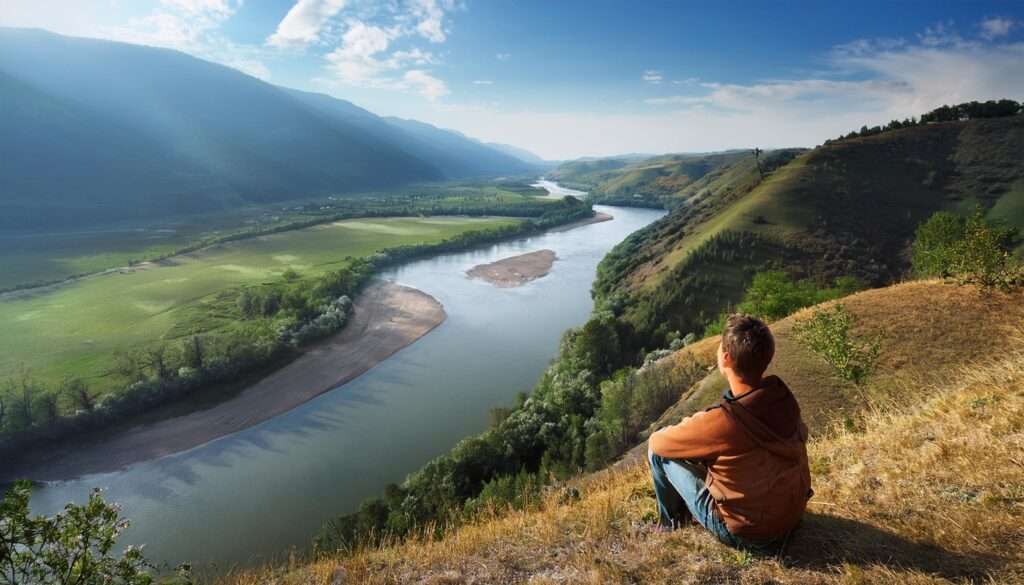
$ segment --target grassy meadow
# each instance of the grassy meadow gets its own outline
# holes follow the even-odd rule
[[[0,233],[0,290],[39,283],[44,283],[166,256],[201,241],[253,231],[273,229],[300,222],[326,221],[340,214],[369,212],[395,216],[415,214],[431,215],[461,213],[525,216],[535,215],[552,202],[543,196],[547,192],[532,188],[524,183],[511,181],[496,183],[456,183],[418,186],[402,192],[376,193],[294,202],[269,206],[250,206],[208,214],[170,217],[160,222],[124,223],[82,231],[30,232]]]
[[[66,377],[81,377],[97,392],[114,391],[122,381],[110,374],[116,353],[189,334],[214,330],[235,320],[234,301],[239,287],[278,279],[289,268],[304,278],[342,267],[346,257],[366,257],[380,250],[396,246],[439,242],[461,233],[518,224],[521,220],[509,218],[430,217],[347,220],[222,244],[201,251],[88,278],[67,285],[0,297],[0,321],[5,329],[0,338],[0,377],[15,377],[25,368],[34,379],[53,385]]]

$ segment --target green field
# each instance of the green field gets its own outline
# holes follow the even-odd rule
[[[223,294],[240,286],[276,280],[289,267],[305,278],[341,267],[347,256],[366,256],[383,249],[402,245],[438,242],[463,232],[518,224],[521,220],[509,218],[430,217],[426,218],[390,218],[340,221],[303,229],[218,245],[200,252],[174,257],[157,265],[145,265],[78,281],[49,291],[0,301],[0,379],[16,376],[24,366],[34,379],[53,385],[67,376],[82,377],[94,391],[114,390],[121,381],[111,374],[115,352],[143,347],[158,340],[216,328],[218,308],[234,296]]]
[[[0,233],[0,289],[54,281],[72,276],[128,265],[132,261],[141,261],[165,256],[200,241],[256,230],[268,230],[299,222],[327,221],[340,215],[366,212],[396,216],[411,215],[486,214],[504,216],[536,216],[552,201],[541,196],[547,193],[518,182],[472,182],[423,185],[386,193],[371,193],[326,199],[292,201],[286,204],[244,207],[200,215],[170,217],[155,223],[126,223],[84,231]]]

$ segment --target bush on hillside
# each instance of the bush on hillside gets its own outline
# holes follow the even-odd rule
[[[988,223],[979,209],[965,221],[964,236],[953,246],[953,256],[952,269],[962,283],[979,285],[983,290],[1001,289],[1007,290],[1021,284],[1021,267],[1010,251],[1014,234],[1012,230],[994,226]]]
[[[735,312],[751,315],[764,320],[771,321],[783,318],[802,308],[847,296],[863,288],[863,284],[854,277],[840,277],[834,282],[834,286],[821,288],[811,279],[793,280],[785,271],[764,271],[756,274],[744,294],[743,300],[736,306]],[[708,325],[704,332],[704,336],[717,335],[722,332],[728,313],[723,313],[717,320]]]
[[[863,384],[874,370],[880,354],[881,344],[881,336],[874,336],[865,340],[859,339],[852,334],[853,317],[840,303],[829,309],[820,309],[814,312],[811,317],[800,321],[794,327],[794,334],[800,343],[821,357],[832,366],[839,377],[859,385]]]
[[[963,239],[965,232],[965,222],[963,217],[946,211],[938,211],[927,220],[918,226],[912,246],[912,267],[914,274],[920,277],[946,277],[952,275],[957,243]]]
[[[918,227],[912,247],[912,265],[915,274],[920,277],[955,277],[963,284],[976,284],[986,291],[997,289],[1008,289],[1021,284],[1022,272],[1020,263],[1011,252],[1016,235],[1015,231],[991,223],[986,220],[983,212],[979,207],[969,218],[942,211],[936,213]]]
[[[127,526],[127,521],[119,518],[118,508],[103,501],[98,489],[94,490],[85,505],[67,504],[63,511],[52,516],[31,516],[29,506],[31,483],[19,481],[5,494],[0,507],[0,585],[30,584],[45,585],[150,585],[154,581],[148,570],[153,567],[146,561],[140,548],[130,546],[119,556],[115,554],[116,539]]]

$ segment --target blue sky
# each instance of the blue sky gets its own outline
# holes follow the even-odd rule
[[[171,47],[240,69],[275,84],[328,93],[378,113],[418,119],[455,129],[480,139],[518,145],[553,159],[632,152],[706,151],[742,147],[810,146],[856,127],[914,115],[944,103],[1004,97],[1024,100],[1024,2],[679,2],[414,0],[6,0],[0,6],[0,25],[40,27],[60,33]]]

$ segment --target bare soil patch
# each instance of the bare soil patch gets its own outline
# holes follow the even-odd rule
[[[517,287],[547,275],[557,257],[554,251],[545,249],[499,260],[488,264],[481,264],[467,271],[467,276],[484,280],[501,288]]]

